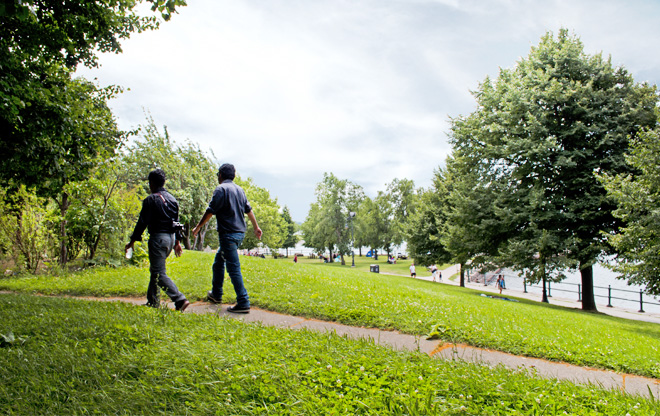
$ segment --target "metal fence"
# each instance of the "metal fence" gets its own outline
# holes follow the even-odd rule
[[[643,289],[633,290],[614,288],[610,285],[606,286],[602,286],[594,285],[594,297],[603,300],[602,305],[606,301],[606,307],[613,307],[612,300],[619,301],[620,304],[632,307],[639,307],[638,312],[645,313],[644,309],[645,305],[660,306],[655,296],[646,293]],[[474,282],[483,282],[485,286],[495,284],[498,275],[505,275],[505,280],[522,279],[522,289],[524,293],[529,293],[528,289],[532,289],[542,290],[542,284],[530,284],[525,279],[505,273],[497,272],[483,274],[471,272],[468,276],[468,280]],[[578,283],[564,282],[552,282],[548,281],[546,284],[547,296],[552,297],[552,292],[561,292],[574,295],[573,296],[578,302],[582,302],[582,285]]]

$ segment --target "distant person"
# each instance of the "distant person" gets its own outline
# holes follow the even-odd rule
[[[413,262],[410,267],[409,266],[411,278],[416,278],[416,268],[414,262]]]
[[[436,282],[438,269],[437,270],[437,266],[434,264],[430,266],[431,276],[432,274],[432,281],[435,282]]]
[[[437,270],[438,278],[439,282],[442,282],[442,272],[439,270]]]
[[[125,251],[133,250],[135,241],[142,241],[142,235],[146,228],[149,232],[148,249],[150,268],[150,279],[147,291],[147,301],[146,306],[159,307],[159,287],[163,289],[174,303],[176,310],[183,312],[190,304],[186,298],[178,289],[174,282],[166,274],[166,260],[173,249],[176,256],[180,256],[183,251],[174,227],[179,217],[179,208],[177,200],[164,188],[166,177],[165,172],[159,168],[149,173],[148,178],[151,194],[143,200],[140,214],[129,243],[125,244]]]
[[[294,263],[297,263],[298,262],[298,258],[297,255],[298,254],[294,255]]]
[[[262,231],[259,227],[254,213],[247,199],[244,190],[233,182],[235,175],[235,166],[226,163],[219,167],[218,177],[219,186],[217,186],[207,209],[200,221],[193,231],[195,237],[204,225],[216,214],[219,245],[212,268],[212,288],[207,294],[207,299],[211,302],[217,304],[221,303],[225,271],[226,267],[236,294],[236,304],[227,308],[228,313],[250,313],[250,300],[243,281],[238,253],[238,248],[244,239],[246,230],[245,214],[247,214],[257,238],[261,239]]]
[[[504,280],[503,275],[499,275],[496,283],[498,290],[499,288],[499,292],[501,295],[503,288],[504,290]]]

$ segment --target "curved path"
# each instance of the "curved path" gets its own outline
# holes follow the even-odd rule
[[[656,398],[660,398],[660,380],[596,369],[583,367],[540,359],[513,355],[493,350],[485,349],[459,344],[452,344],[436,340],[428,340],[417,336],[370,328],[354,327],[337,323],[281,314],[252,307],[250,314],[233,314],[226,311],[227,305],[217,305],[204,302],[196,302],[189,306],[185,313],[215,314],[221,317],[237,319],[247,322],[258,322],[264,325],[296,330],[301,329],[323,332],[333,332],[344,337],[372,339],[375,343],[402,350],[420,351],[437,358],[458,360],[495,366],[502,365],[511,369],[527,369],[541,377],[552,378],[585,384],[592,384],[608,389],[617,389],[635,395],[647,396],[651,394]],[[82,299],[105,301],[119,301],[137,304],[143,304],[145,299],[112,297],[108,298],[92,298],[86,297]],[[449,268],[444,276],[451,276]]]

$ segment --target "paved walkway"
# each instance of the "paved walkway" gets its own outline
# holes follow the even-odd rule
[[[618,389],[634,395],[648,396],[649,392],[656,398],[660,398],[660,380],[590,368],[586,368],[568,364],[514,355],[493,350],[478,348],[466,345],[446,343],[444,341],[430,340],[417,336],[370,328],[353,327],[341,324],[294,316],[253,308],[249,314],[239,315],[226,312],[227,305],[215,305],[204,302],[196,302],[189,306],[186,313],[215,314],[221,317],[237,319],[247,322],[258,322],[264,325],[296,330],[305,329],[321,332],[331,332],[352,338],[368,338],[379,344],[402,350],[420,351],[441,359],[452,359],[495,366],[502,365],[511,369],[527,369],[541,377],[552,378],[586,384],[593,384],[609,389]],[[109,301],[122,301],[137,304],[143,304],[145,299],[125,298],[84,298]],[[458,284],[447,279],[456,273],[456,268],[450,268],[443,271],[444,284]],[[552,303],[572,307],[578,307],[580,303],[560,300],[554,297]],[[611,315],[629,317],[628,313],[632,312],[607,308],[607,312]],[[474,289],[486,291],[495,291],[495,289],[474,284]],[[526,297],[522,292],[514,293],[507,291],[508,296]],[[655,316],[656,321],[660,323],[660,317]],[[652,318],[647,315],[638,318]]]

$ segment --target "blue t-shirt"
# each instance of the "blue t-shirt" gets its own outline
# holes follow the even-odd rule
[[[218,233],[222,234],[233,233],[245,233],[246,230],[245,215],[253,210],[247,200],[244,190],[231,180],[224,180],[215,190],[206,212],[216,215]]]

